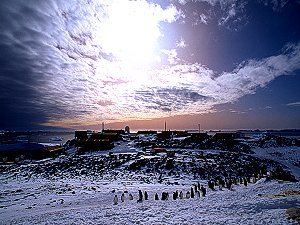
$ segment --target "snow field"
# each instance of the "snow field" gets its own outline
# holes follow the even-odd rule
[[[254,183],[249,183],[246,187],[242,185],[234,185],[232,190],[223,189],[214,191],[207,188],[207,196],[198,198],[172,200],[171,194],[177,190],[187,192],[193,184],[199,182],[207,187],[207,180],[195,180],[192,176],[184,175],[177,177],[164,177],[162,184],[154,181],[156,179],[149,179],[145,173],[143,179],[132,179],[139,174],[129,174],[130,176],[124,178],[125,173],[121,176],[115,176],[114,172],[106,174],[100,179],[94,177],[84,176],[80,178],[71,178],[56,176],[45,178],[34,176],[15,176],[18,172],[17,167],[15,171],[0,174],[0,224],[296,224],[296,222],[287,218],[286,209],[293,207],[300,207],[300,195],[280,196],[280,192],[292,190],[300,192],[300,182],[295,183],[279,181],[267,181],[263,178]],[[299,148],[291,147],[287,148],[270,148],[264,149],[260,148],[254,149],[256,157],[272,159],[285,165],[295,176],[299,177],[299,167],[297,163],[300,159]],[[137,204],[138,190],[147,191],[150,199]],[[154,200],[154,196],[157,192],[161,198],[161,192],[168,192],[170,197],[168,201]],[[113,199],[116,194],[119,200],[117,205],[113,205]],[[125,202],[120,202],[120,195],[125,192]],[[133,194],[134,200],[130,201],[128,197],[129,193]],[[49,159],[44,162],[49,163]]]
[[[285,214],[286,209],[290,207],[300,207],[300,201],[299,196],[281,197],[275,197],[274,195],[286,190],[300,190],[299,183],[292,183],[273,181],[267,181],[263,178],[256,183],[252,183],[247,186],[241,185],[234,186],[233,190],[207,190],[207,196],[190,199],[169,200],[165,201],[153,199],[156,192],[160,194],[164,191],[171,193],[177,190],[190,191],[190,185],[136,184],[127,185],[117,182],[112,183],[89,181],[63,180],[51,183],[45,180],[30,182],[9,182],[5,184],[1,192],[1,205],[6,207],[0,208],[1,224],[296,224],[292,221],[288,220]],[[137,204],[138,190],[147,191],[150,199]],[[113,198],[117,193],[119,200],[117,205],[113,205]],[[120,201],[120,195],[126,190],[124,203]],[[129,192],[133,194],[134,200],[130,201],[128,197]],[[15,191],[19,189],[18,194],[12,195],[9,190]]]

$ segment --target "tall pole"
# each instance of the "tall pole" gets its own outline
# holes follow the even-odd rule
[[[165,132],[167,129],[167,124],[165,120]]]
[[[198,124],[199,134],[201,132],[200,125],[201,124]]]
[[[104,122],[102,122],[102,134],[104,131]]]

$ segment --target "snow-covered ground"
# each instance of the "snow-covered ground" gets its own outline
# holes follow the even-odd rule
[[[286,209],[292,207],[300,207],[300,195],[283,195],[282,193],[289,190],[300,191],[300,182],[295,183],[279,181],[267,181],[263,178],[254,183],[249,183],[246,187],[242,184],[234,185],[232,190],[225,189],[207,190],[207,195],[193,198],[172,200],[172,194],[167,201],[154,200],[155,193],[167,192],[171,194],[177,190],[185,193],[190,190],[191,186],[199,182],[207,187],[207,181],[194,179],[192,176],[170,177],[168,182],[145,182],[140,179],[125,178],[123,176],[112,179],[107,175],[101,178],[85,176],[72,178],[67,178],[63,176],[56,176],[45,178],[33,176],[20,176],[16,173],[5,173],[0,174],[0,224],[297,224],[292,220],[288,219],[286,215]],[[274,159],[287,165],[298,179],[299,174],[300,148],[288,147],[284,148],[255,149],[256,156]],[[138,190],[147,191],[150,199],[138,203]],[[113,204],[114,195],[118,195],[118,205]],[[121,202],[120,196],[125,192],[125,201]],[[129,194],[133,195],[134,199],[129,201]]]
[[[274,148],[276,147],[271,147],[269,148],[254,148],[255,154],[258,157],[267,159],[271,159],[278,162],[287,167],[288,170],[291,171],[297,180],[300,180],[300,148],[298,147],[282,147]]]

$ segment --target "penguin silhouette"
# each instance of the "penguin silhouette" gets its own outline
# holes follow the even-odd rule
[[[183,199],[183,193],[184,192],[180,191],[179,196],[180,199]]]
[[[121,196],[121,201],[124,202],[125,198],[125,196],[123,192]]]
[[[187,199],[191,198],[190,197],[190,193],[191,192],[187,191],[186,196]]]
[[[148,200],[148,194],[146,190],[144,193],[144,199],[147,200]]]
[[[117,205],[118,203],[118,199],[117,195],[115,195],[113,201],[114,205]]]

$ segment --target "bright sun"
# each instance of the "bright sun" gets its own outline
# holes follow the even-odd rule
[[[148,66],[155,61],[159,59],[155,54],[156,44],[157,40],[161,34],[159,28],[159,22],[154,13],[153,7],[143,2],[130,1],[130,2],[118,1],[110,7],[107,20],[104,25],[104,29],[102,35],[102,45],[105,51],[113,54],[120,63],[126,67],[137,68]]]

